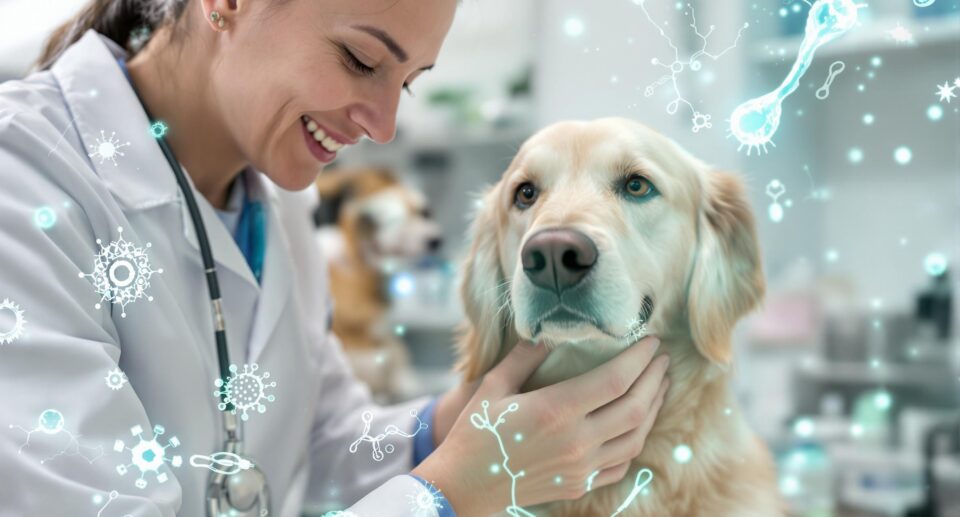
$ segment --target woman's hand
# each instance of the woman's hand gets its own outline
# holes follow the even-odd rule
[[[617,357],[580,376],[527,393],[517,394],[519,389],[548,355],[547,347],[520,343],[493,369],[485,375],[475,393],[438,448],[411,473],[431,482],[440,489],[459,515],[486,515],[504,510],[511,505],[511,477],[504,467],[504,458],[492,427],[500,437],[509,460],[505,466],[516,475],[523,472],[517,480],[517,505],[528,506],[552,501],[577,499],[587,492],[587,481],[595,471],[591,487],[596,488],[617,482],[625,476],[631,460],[640,454],[670,382],[664,378],[669,359],[666,355],[652,360],[660,340],[649,336],[620,353]]]

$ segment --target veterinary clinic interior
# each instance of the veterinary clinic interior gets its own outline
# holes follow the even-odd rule
[[[604,271],[606,288],[642,306],[626,336],[689,332],[691,303],[719,305],[705,309],[734,318],[699,332],[720,335],[721,349],[696,349],[725,380],[730,402],[713,416],[691,412],[707,436],[721,418],[741,418],[763,443],[776,466],[775,485],[788,515],[808,517],[960,517],[960,304],[955,299],[960,280],[960,3],[956,0],[869,0],[826,22],[810,11],[827,0],[608,0],[464,0],[435,68],[421,77],[400,103],[396,138],[384,146],[367,140],[345,150],[316,180],[316,205],[308,217],[333,297],[332,325],[355,372],[383,404],[444,392],[461,381],[463,357],[491,351],[458,349],[471,325],[513,336],[519,316],[556,307],[521,308],[519,282],[574,285]],[[76,0],[3,0],[0,11],[0,80],[26,75],[47,33],[82,3]],[[589,197],[608,187],[608,172],[583,157],[590,147],[623,151],[658,170],[627,189],[651,189],[690,211],[653,210],[638,221],[621,217],[622,197]],[[528,139],[554,123],[605,119],[597,136],[585,143],[565,139],[565,128],[541,135],[537,191],[504,176]],[[555,348],[600,346],[582,326],[596,325],[622,308],[600,302],[554,319]],[[582,225],[565,249],[528,255],[522,248],[534,219],[517,214],[516,202],[553,225]],[[723,193],[744,200],[736,217],[723,213],[738,202],[681,182],[716,174],[726,178]],[[673,469],[697,463],[701,451],[684,445],[672,449]],[[663,263],[664,250],[676,248],[701,251],[688,262]],[[551,190],[568,194],[568,204],[537,213],[535,201],[550,202]],[[462,285],[467,274],[483,276],[478,287],[496,295],[477,297]],[[581,263],[610,263],[605,254],[617,255],[620,267],[590,270]],[[670,391],[693,389],[702,379],[672,380]],[[533,276],[547,253],[554,277]],[[710,291],[748,289],[727,299]],[[736,462],[722,466],[731,474],[741,468]],[[578,365],[552,365],[579,374]],[[314,516],[333,509],[316,506]]]

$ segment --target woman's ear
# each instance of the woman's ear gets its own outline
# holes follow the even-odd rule
[[[703,191],[698,226],[698,242],[688,295],[687,308],[692,338],[700,353],[713,362],[726,365],[730,362],[732,354],[730,339],[733,327],[739,318],[755,307],[764,296],[765,284],[754,219],[740,178],[734,174],[717,171],[707,171],[703,176]]]
[[[509,318],[512,311],[502,305],[509,303],[508,290],[500,263],[498,230],[500,226],[496,206],[496,186],[485,193],[470,230],[471,245],[462,267],[461,296],[467,318],[460,343],[457,370],[461,372],[467,382],[477,379],[493,367],[501,353],[505,332],[510,322]]]

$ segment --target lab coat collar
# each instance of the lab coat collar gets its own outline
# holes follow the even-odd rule
[[[150,133],[150,121],[116,59],[127,56],[125,50],[108,38],[89,29],[78,41],[68,48],[50,69],[58,82],[80,138],[95,171],[126,210],[140,211],[179,201],[181,196],[175,177],[159,146]],[[256,343],[268,338],[287,301],[291,284],[287,244],[274,207],[276,193],[261,174],[251,169],[244,172],[251,198],[264,201],[268,220],[267,243],[263,278],[265,290],[261,295],[257,319],[254,324],[252,354],[263,346]],[[198,193],[187,175],[201,212],[217,262],[255,289],[260,288],[232,236],[220,220],[212,206]],[[196,251],[199,261],[199,244],[185,203],[180,203],[184,236]],[[99,148],[103,142],[114,143],[118,152],[114,157],[102,157]]]

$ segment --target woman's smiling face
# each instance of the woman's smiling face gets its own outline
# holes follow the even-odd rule
[[[223,45],[209,75],[215,103],[235,143],[254,168],[267,174],[276,184],[290,191],[307,187],[340,147],[356,143],[363,135],[381,144],[391,141],[395,134],[398,103],[405,90],[414,88],[416,78],[434,65],[455,13],[457,0],[238,0],[236,10],[226,11],[227,22],[218,44]],[[205,7],[222,2],[205,0]]]

